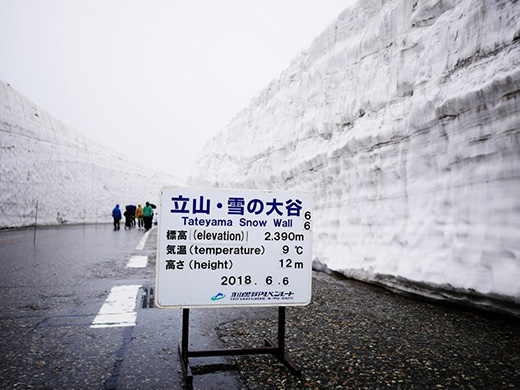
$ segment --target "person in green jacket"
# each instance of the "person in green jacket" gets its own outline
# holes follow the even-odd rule
[[[150,206],[149,202],[145,202],[147,203],[143,209],[143,216],[145,232],[146,231],[152,228],[152,222],[154,214],[153,208]]]

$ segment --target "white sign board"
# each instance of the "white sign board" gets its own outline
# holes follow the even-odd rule
[[[157,258],[156,303],[158,307],[173,307],[266,306],[306,305],[310,302],[312,272],[311,255],[312,219],[310,195],[305,193],[234,190],[225,190],[168,187],[161,189],[159,214]]]

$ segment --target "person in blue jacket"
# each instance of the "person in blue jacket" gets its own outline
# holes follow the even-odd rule
[[[116,204],[116,207],[113,209],[112,214],[114,221],[114,230],[120,230],[120,221],[122,217],[121,211],[119,207],[119,204]]]

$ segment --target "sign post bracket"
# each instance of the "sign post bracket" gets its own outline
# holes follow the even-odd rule
[[[182,338],[179,344],[179,351],[185,377],[185,381],[188,386],[192,386],[193,376],[189,361],[190,357],[230,356],[235,355],[266,354],[274,354],[286,365],[295,376],[301,376],[301,370],[288,356],[285,351],[285,321],[286,319],[285,306],[278,306],[278,339],[276,344],[270,340],[266,339],[264,347],[250,348],[238,348],[210,350],[189,350],[188,342],[189,336],[189,308],[183,308],[182,331]]]

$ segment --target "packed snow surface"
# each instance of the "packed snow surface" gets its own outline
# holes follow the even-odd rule
[[[468,299],[484,304],[519,307],[520,295],[520,2],[505,0],[364,0],[345,11],[259,95],[207,144],[193,172],[192,184],[232,188],[290,189],[312,192],[314,201],[314,257],[320,262],[346,275],[410,291]]]
[[[124,205],[148,202],[157,203],[161,186],[182,184],[180,180],[166,174],[153,172],[108,148],[96,143],[66,124],[55,118],[19,93],[0,79],[0,228],[18,227],[32,225],[52,225],[64,223],[103,223],[112,221],[111,212],[117,202],[124,211]],[[135,141],[145,143],[145,139]]]

